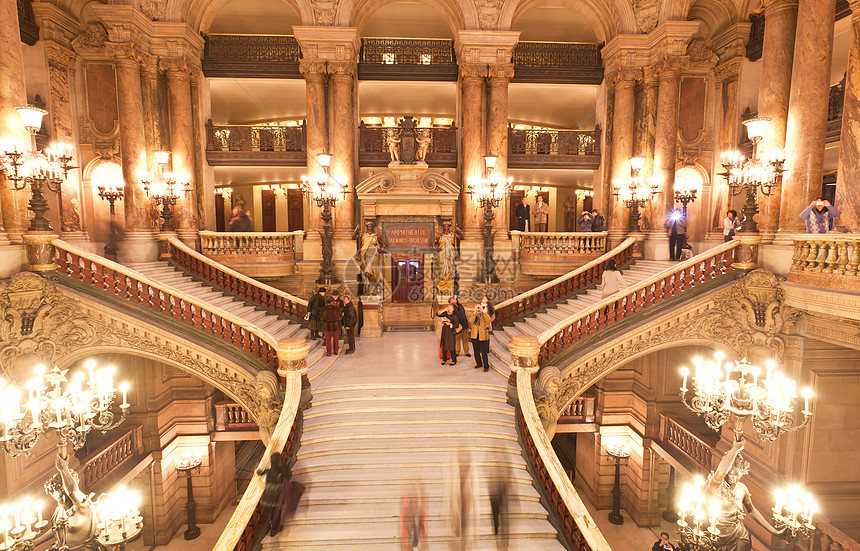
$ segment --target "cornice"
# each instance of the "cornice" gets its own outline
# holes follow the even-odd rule
[[[361,44],[357,28],[351,27],[293,26],[294,35],[301,49],[303,59],[314,60],[353,62],[357,59]]]
[[[486,31],[462,30],[457,33],[454,44],[457,57],[459,63],[492,64],[511,64],[514,49],[519,41],[520,31]]]

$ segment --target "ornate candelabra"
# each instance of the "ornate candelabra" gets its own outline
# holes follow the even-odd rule
[[[640,209],[645,207],[659,191],[656,182],[653,178],[643,179],[640,172],[645,160],[641,157],[634,157],[630,159],[631,165],[631,176],[625,181],[613,180],[613,195],[620,197],[624,204],[630,211],[629,217],[628,232],[639,232]]]
[[[477,196],[480,205],[484,210],[482,234],[483,238],[483,259],[480,278],[483,283],[497,283],[499,279],[496,273],[494,257],[494,238],[495,232],[492,225],[494,218],[493,210],[499,206],[504,198],[508,196],[512,189],[512,178],[503,179],[494,173],[496,157],[486,155],[485,160],[487,171],[487,176],[479,180],[470,181],[467,186],[467,193]]]
[[[185,452],[175,461],[175,466],[180,475],[186,478],[187,484],[187,498],[186,503],[187,521],[188,527],[184,533],[184,540],[192,540],[196,538],[200,535],[200,529],[196,523],[196,503],[193,496],[192,474],[198,474],[203,459],[197,454],[192,455],[190,452]]]
[[[817,512],[817,506],[810,494],[803,491],[799,485],[793,485],[786,490],[778,489],[774,494],[775,504],[772,510],[774,523],[774,527],[778,530],[784,530],[791,540],[800,539],[810,540],[814,536],[815,528],[812,522],[814,513]]]
[[[58,194],[59,200],[60,218],[62,222],[62,184],[67,179],[69,171],[78,167],[71,166],[72,148],[70,144],[54,144],[43,152],[37,151],[35,137],[41,126],[41,120],[48,111],[32,106],[17,106],[16,109],[21,117],[23,124],[30,134],[31,142],[29,151],[19,151],[17,145],[6,146],[0,160],[0,164],[8,180],[12,182],[12,188],[18,192],[29,185],[31,193],[28,207],[34,214],[27,231],[46,232],[54,231],[44,214],[50,209],[43,193],[44,187]]]
[[[762,155],[758,155],[758,144],[763,137],[765,129],[770,118],[764,117],[758,117],[742,122],[747,128],[749,138],[753,144],[752,158],[746,159],[737,151],[721,153],[721,162],[725,171],[719,175],[725,177],[731,196],[736,196],[743,192],[747,194],[742,210],[744,217],[739,232],[750,233],[758,233],[757,224],[753,217],[759,212],[756,195],[760,193],[765,196],[770,196],[773,190],[781,181],[784,170],[785,152],[781,151]]]
[[[771,441],[781,434],[799,429],[807,425],[812,414],[809,408],[810,389],[803,389],[804,407],[799,416],[795,412],[798,402],[795,381],[787,379],[772,360],[767,362],[765,376],[761,378],[762,370],[745,360],[724,362],[725,356],[718,351],[714,361],[706,362],[698,357],[694,359],[695,373],[692,379],[694,393],[691,399],[687,400],[687,380],[690,374],[686,367],[681,368],[683,383],[680,390],[682,401],[690,410],[703,417],[708,426],[717,431],[733,414],[736,420],[734,430],[739,440],[742,435],[742,423],[749,418],[761,439]]]
[[[54,430],[63,442],[71,442],[76,450],[84,444],[87,435],[93,428],[105,432],[123,423],[130,405],[127,401],[128,383],[122,383],[119,387],[123,397],[118,416],[112,409],[117,389],[113,385],[114,370],[110,367],[96,372],[94,361],[87,362],[89,379],[85,382],[85,373],[77,372],[70,383],[66,377],[67,370],[61,370],[56,366],[48,372],[42,365],[36,367],[36,376],[26,384],[27,394],[25,403],[21,404],[22,394],[16,387],[8,386],[2,392],[2,401],[0,405],[1,443],[10,455],[16,456],[29,453],[44,433]],[[68,382],[64,389],[60,386],[63,382]]]
[[[113,548],[124,549],[124,545],[138,537],[142,531],[143,525],[142,517],[139,510],[140,500],[138,494],[121,487],[111,493],[102,494],[96,502],[98,514],[98,526],[99,532],[96,539],[103,545]]]
[[[348,189],[346,185],[337,183],[330,175],[329,171],[331,159],[331,155],[321,153],[317,158],[319,164],[324,171],[315,175],[302,177],[301,191],[313,200],[317,206],[322,209],[323,230],[320,234],[322,241],[322,259],[317,284],[335,284],[341,282],[334,273],[333,252],[333,234],[331,209],[336,206],[339,196],[346,196]]]
[[[111,183],[102,184],[97,186],[98,192],[98,196],[103,200],[108,201],[110,214],[110,227],[108,241],[104,248],[105,255],[115,257],[117,252],[115,225],[115,202],[124,198],[124,190],[121,184]]]
[[[696,476],[692,482],[685,485],[681,496],[678,502],[678,523],[682,546],[690,551],[703,551],[715,549],[718,537],[720,533],[716,520],[720,513],[721,501],[711,498],[710,503],[706,503],[708,494],[705,479],[701,476]],[[709,509],[706,514],[706,505]]]
[[[157,204],[161,205],[162,231],[172,231],[174,227],[172,222],[173,214],[173,208],[177,203],[181,193],[184,198],[190,191],[190,183],[186,177],[163,171],[169,157],[169,152],[163,151],[156,151],[155,156],[160,169],[160,178],[156,181],[156,175],[148,172],[142,179],[142,185],[147,196],[153,198]]]
[[[626,462],[630,455],[631,451],[629,446],[623,442],[610,442],[605,447],[607,454],[614,459],[614,483],[612,492],[613,504],[612,510],[608,516],[608,520],[612,523],[618,525],[622,525],[624,520],[620,512],[621,495],[620,478],[620,469],[622,462]]]
[[[43,519],[43,504],[40,500],[34,501],[26,497],[19,503],[11,505],[5,504],[0,507],[0,530],[3,534],[3,540],[0,546],[0,551],[23,550],[32,550],[36,540],[48,529],[49,522]]]

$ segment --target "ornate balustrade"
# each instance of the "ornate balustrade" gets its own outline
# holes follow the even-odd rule
[[[104,481],[144,453],[142,433],[142,427],[139,425],[128,428],[125,433],[115,440],[105,445],[103,449],[84,459],[79,470],[81,474],[83,486],[89,491],[93,491]]]
[[[174,236],[170,236],[163,242],[167,252],[175,263],[191,273],[215,286],[230,292],[260,306],[299,322],[304,322],[304,316],[307,310],[307,301],[253,279],[214,261],[188,247]]]
[[[635,238],[628,238],[616,248],[572,271],[544,284],[510,299],[499,303],[496,307],[496,325],[502,325],[534,313],[556,302],[599,282],[608,260],[613,257],[619,266],[626,264],[633,258],[633,248],[636,242]]]
[[[511,232],[513,250],[518,252],[519,270],[528,275],[556,275],[567,272],[588,261],[596,258],[605,253],[607,242],[607,232],[519,232],[515,230]]]
[[[450,127],[414,128],[415,132],[429,131],[431,141],[426,157],[427,164],[432,167],[457,167],[457,129],[453,123]],[[385,127],[368,127],[362,122],[359,127],[359,165],[365,167],[388,166],[391,161],[387,144]]]
[[[536,408],[532,392],[532,377],[526,369],[519,369],[516,374],[517,401],[517,416],[523,447],[527,457],[535,471],[536,479],[561,525],[565,536],[574,551],[612,551],[578,495],[553,449],[549,438],[543,427]]]
[[[818,532],[816,537],[817,541],[816,549],[820,549],[820,551],[860,551],[860,543],[832,525],[829,519],[819,516],[815,522]],[[796,545],[794,549],[801,549],[805,551],[805,549]]]
[[[359,80],[432,80],[457,81],[458,73],[453,40],[447,39],[364,38],[359,56],[358,71]]]
[[[298,417],[302,382],[302,375],[297,371],[287,371],[284,391],[284,400],[278,422],[267,444],[262,458],[250,481],[246,490],[223,532],[213,548],[213,551],[249,551],[258,530],[264,528],[261,521],[263,512],[259,504],[265,485],[265,475],[256,474],[268,468],[271,454],[280,452],[285,460],[283,464],[288,464],[299,444],[300,417]]]
[[[55,238],[51,243],[56,248],[58,272],[177,321],[186,326],[209,333],[225,343],[238,347],[274,370],[278,368],[277,343],[273,336],[230,313],[205,303],[180,291],[170,289],[147,277],[124,266],[83,250],[61,240]]]
[[[801,234],[793,236],[794,252],[792,263],[788,276],[788,281],[805,284],[844,290],[855,291],[860,287],[860,234]]]
[[[712,467],[713,452],[711,446],[693,434],[681,425],[671,418],[661,413],[660,420],[659,438],[661,442],[672,446],[681,453],[690,461],[694,464],[700,467],[702,471],[706,473],[710,471]]]
[[[735,248],[740,244],[737,239],[713,248],[704,253],[661,272],[651,278],[615,294],[570,317],[544,332],[538,338],[541,344],[539,363],[543,366],[576,343],[628,317],[659,304],[694,287],[699,286],[731,271],[735,260]]]
[[[508,167],[513,168],[551,168],[596,169],[600,166],[601,152],[600,148],[601,130],[598,125],[594,130],[524,130],[509,128],[509,150]]]
[[[255,430],[259,427],[257,424],[246,410],[240,405],[236,403],[220,403],[215,405],[215,431],[221,431],[242,430],[240,431]]]
[[[243,262],[291,262],[302,258],[303,231],[287,232],[222,232],[200,231],[202,253],[213,260],[220,263]]]
[[[289,35],[204,34],[205,43],[202,67],[205,77],[256,77],[303,78],[298,69],[301,53],[296,37]]]
[[[207,147],[206,152],[207,160],[211,166],[231,165],[236,166],[305,166],[307,162],[305,147],[306,134],[304,120],[301,126],[261,125],[213,125],[210,120],[206,125]]]
[[[591,84],[598,85],[602,82],[604,73],[601,51],[604,44],[597,43],[533,42],[520,41],[515,48],[513,58],[515,71],[514,82],[537,82]]]
[[[558,420],[558,424],[581,423],[593,423],[595,419],[595,409],[596,399],[592,396],[579,396],[573,400],[569,406],[563,411],[562,411]]]

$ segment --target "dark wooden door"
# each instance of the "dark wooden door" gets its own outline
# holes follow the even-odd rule
[[[589,196],[584,198],[583,205],[583,211],[592,211],[593,209],[593,197]],[[602,214],[605,218],[606,214],[607,213],[599,213]]]
[[[509,217],[509,230],[518,230],[516,211],[517,206],[521,204],[521,200],[525,194],[525,190],[513,190],[509,197],[510,214]]]
[[[423,255],[392,254],[392,302],[423,302],[424,294]]]
[[[296,231],[303,230],[303,208],[304,200],[301,190],[295,189],[289,189],[287,199],[288,211],[288,227],[289,231]]]
[[[225,202],[223,196],[219,194],[216,194],[215,197],[216,231],[221,232],[225,232]]]
[[[275,190],[261,190],[262,210],[262,232],[276,232],[276,205]]]

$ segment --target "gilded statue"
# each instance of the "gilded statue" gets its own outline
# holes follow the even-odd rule
[[[99,521],[95,506],[90,497],[81,491],[77,474],[69,468],[64,445],[61,445],[55,464],[59,472],[45,483],[45,492],[58,503],[51,520],[54,536],[56,541],[52,549],[75,551],[109,551],[96,538],[99,532]]]
[[[565,212],[565,232],[573,232],[576,219],[576,200],[574,196],[570,195],[566,200],[564,204]]]
[[[444,221],[442,224],[442,233],[438,235],[435,241],[437,274],[438,274],[437,289],[440,294],[445,295],[454,295],[454,284],[456,273],[457,248],[456,247],[457,241],[463,237],[461,230],[455,226],[452,227],[451,221]]]
[[[418,145],[415,157],[416,162],[426,162],[426,156],[429,150],[429,148],[432,142],[431,129],[427,128],[419,129],[416,139]]]
[[[368,220],[365,224],[365,231],[362,232],[360,226],[356,227],[352,238],[359,240],[358,258],[366,294],[371,295],[378,295],[382,289],[382,261],[381,254],[385,247],[384,238],[373,220]]]
[[[390,127],[392,128],[386,128],[386,143],[390,157],[391,162],[398,163],[400,162],[400,147],[402,130],[401,129]]]

